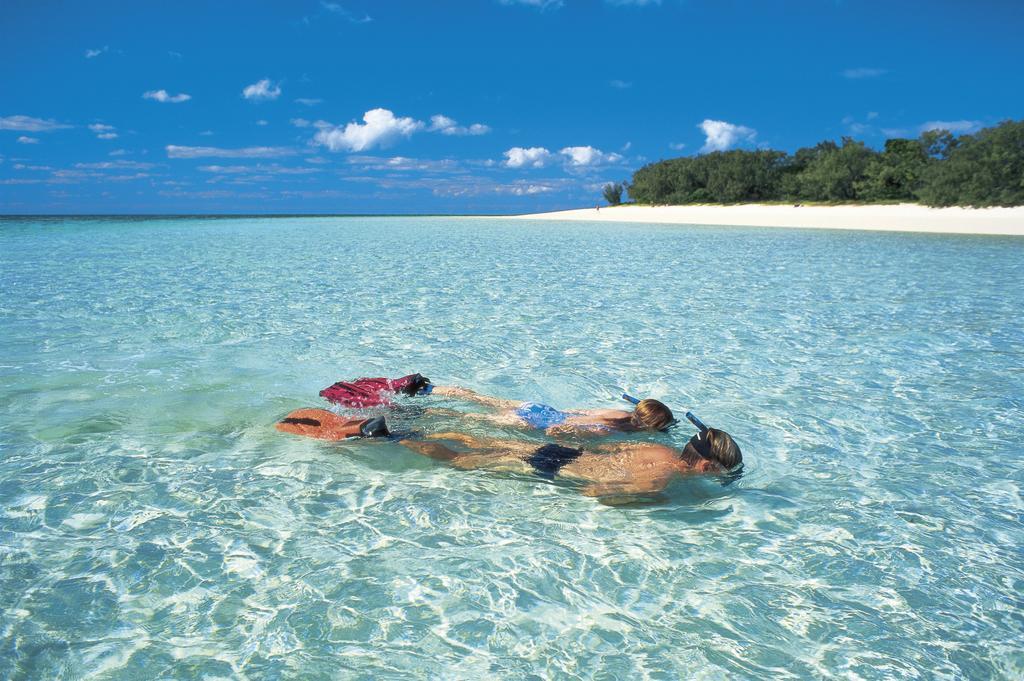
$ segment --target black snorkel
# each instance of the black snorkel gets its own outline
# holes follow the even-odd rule
[[[701,434],[703,434],[709,429],[706,425],[691,412],[687,411],[685,415],[686,418],[697,427]]]

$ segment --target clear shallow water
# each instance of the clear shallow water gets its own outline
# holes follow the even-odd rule
[[[531,223],[435,218],[0,221],[0,677],[43,678],[662,678],[1020,678],[1024,672],[1024,522],[1022,445],[1024,388],[1024,240],[1013,239],[761,229]],[[504,396],[572,406],[614,406],[621,389],[659,398],[732,432],[744,449],[747,473],[736,485],[692,480],[675,485],[661,505],[620,510],[540,480],[450,470],[391,444],[323,443],[277,434],[271,424],[291,408],[322,405],[316,392],[338,378],[415,372]],[[430,430],[444,423],[406,422]]]

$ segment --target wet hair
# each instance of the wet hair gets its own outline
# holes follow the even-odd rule
[[[637,421],[646,427],[655,430],[663,430],[673,423],[674,417],[670,409],[660,401],[652,399],[643,399],[636,406],[634,412]]]
[[[730,435],[724,431],[713,428],[710,428],[702,434],[693,435],[683,452],[691,451],[703,458],[716,462],[727,471],[734,469],[742,463],[742,454],[739,447]]]

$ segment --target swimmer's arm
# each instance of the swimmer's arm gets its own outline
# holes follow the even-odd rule
[[[660,493],[667,487],[670,477],[641,481],[632,481],[628,483],[595,483],[585,486],[581,491],[584,495],[597,498],[601,504],[612,506],[634,505],[640,503],[657,503],[665,500],[665,496]]]
[[[596,437],[606,436],[611,433],[608,427],[598,424],[560,424],[546,429],[545,433],[551,437],[577,436]]]
[[[484,395],[460,386],[435,386],[431,394],[474,402],[497,409],[510,409],[518,406],[519,402]]]

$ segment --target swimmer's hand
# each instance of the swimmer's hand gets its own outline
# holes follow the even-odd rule
[[[641,484],[632,483],[618,484],[591,484],[586,486],[581,490],[584,495],[596,498],[599,503],[609,506],[629,506],[646,505],[662,503],[668,498],[660,492],[666,487],[666,482],[656,481],[651,481]]]

